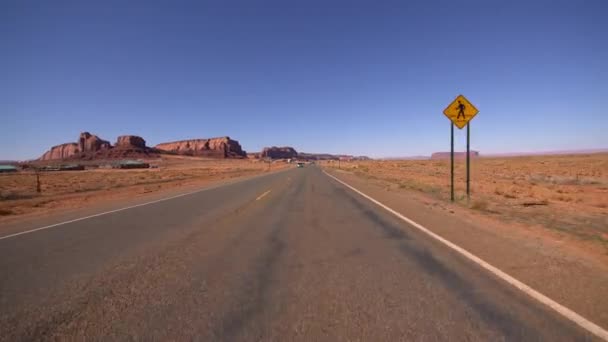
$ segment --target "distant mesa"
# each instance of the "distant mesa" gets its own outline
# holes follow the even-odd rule
[[[126,149],[146,149],[146,144],[145,140],[141,137],[132,135],[124,135],[118,137],[116,142],[115,144],[115,148]]]
[[[290,147],[278,147],[274,146],[272,147],[268,147],[264,148],[260,154],[260,158],[281,159],[290,159],[298,157],[298,152],[294,148]]]
[[[436,152],[431,155],[431,159],[433,160],[450,159],[450,152]],[[466,152],[454,152],[454,158],[457,159],[466,159]],[[470,157],[472,158],[476,158],[480,156],[478,151],[470,151]]]
[[[367,160],[371,160],[371,158],[364,156],[342,155],[338,155],[322,153],[300,153],[299,156],[300,159],[309,160],[339,160],[346,161]]]
[[[108,141],[88,132],[82,132],[76,142],[70,142],[54,146],[40,157],[38,161],[70,161],[87,160],[159,158],[161,154],[168,154],[217,158],[285,159],[316,160],[369,160],[367,156],[338,155],[322,153],[309,153],[297,152],[293,147],[287,146],[280,147],[274,146],[265,148],[260,152],[246,154],[239,142],[228,137],[192,139],[161,143],[152,148],[147,146],[145,141],[142,137],[134,135],[125,135],[119,136],[113,145]]]
[[[77,142],[72,142],[54,146],[40,157],[40,161],[59,160],[83,160],[106,159],[143,158],[157,158],[163,153],[198,156],[204,156],[220,158],[243,158],[247,156],[237,141],[226,137],[207,139],[193,139],[159,144],[154,148],[147,147],[146,142],[142,137],[134,135],[127,135],[119,136],[114,146],[99,137],[88,132],[81,133]]]
[[[79,153],[80,152],[78,143],[65,143],[58,145],[54,146],[40,157],[39,160],[43,161],[52,160],[60,160],[67,159]]]
[[[93,135],[88,132],[84,132],[80,134],[78,144],[80,152],[87,153],[94,153],[101,150],[106,150],[112,147],[109,141],[104,140],[95,135]]]
[[[0,160],[0,165],[18,165],[19,163],[19,161],[13,160]]]
[[[42,155],[39,159],[44,161],[49,160],[74,159],[79,159],[94,156],[99,151],[108,150],[112,147],[109,142],[87,132],[82,132],[79,137],[78,142],[65,143],[60,145],[54,146],[48,151]]]
[[[152,149],[146,147],[144,139],[140,137],[131,135],[123,136],[119,137],[114,147],[109,142],[98,137],[88,132],[82,132],[77,143],[65,143],[60,145],[54,146],[38,159],[42,161],[59,160],[83,160],[106,159],[139,158],[153,158],[158,157],[158,153]]]
[[[205,139],[193,139],[162,143],[155,146],[155,149],[168,153],[193,156],[202,156],[220,158],[244,158],[248,155],[242,148],[238,141],[230,139],[230,137],[226,136],[224,137]]]
[[[311,160],[368,160],[371,158],[364,156],[338,155],[319,153],[310,153],[298,152],[292,147],[287,146],[281,147],[272,146],[274,147],[265,147],[261,152],[251,154],[250,158],[259,158],[282,159],[290,159]]]

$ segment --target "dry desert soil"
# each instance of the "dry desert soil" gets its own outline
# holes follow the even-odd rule
[[[471,198],[466,198],[466,165],[464,160],[455,160],[455,203],[457,207],[466,208],[469,214],[509,225],[515,229],[527,229],[578,245],[584,250],[591,249],[603,256],[608,256],[608,153],[598,154],[510,157],[494,158],[475,158],[471,160]],[[403,160],[399,161],[374,161],[330,162],[324,164],[331,169],[349,173],[392,192],[401,192],[421,195],[423,201],[436,201],[439,205],[450,204],[450,160]]]
[[[11,174],[0,174],[0,224],[17,221],[24,218],[41,216],[62,211],[87,207],[106,202],[124,199],[130,199],[171,190],[195,188],[211,183],[269,172],[268,163],[243,159],[231,159],[221,160],[215,159],[167,155],[160,158],[147,161],[155,168],[122,170],[118,169],[96,169],[81,171],[40,172],[41,193],[36,192],[36,176],[34,172],[22,172]],[[270,167],[270,171],[287,167],[285,163],[275,162]]]

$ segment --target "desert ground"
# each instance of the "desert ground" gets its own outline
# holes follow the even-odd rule
[[[456,205],[502,222],[534,229],[542,229],[598,247],[608,254],[608,154],[602,154],[479,158],[471,159],[471,199],[467,199],[465,189],[466,165],[464,160],[455,160],[455,189]],[[354,174],[370,182],[380,184],[389,191],[415,192],[446,203],[450,201],[450,160],[401,160],[397,161],[377,161],[335,162],[324,163],[325,166]]]
[[[26,216],[43,215],[51,212],[88,206],[97,203],[119,198],[130,198],[171,189],[201,186],[212,182],[258,174],[287,167],[284,162],[275,162],[269,167],[268,163],[243,159],[232,159],[220,160],[216,159],[166,155],[161,158],[146,160],[155,168],[122,170],[118,169],[95,169],[78,171],[40,172],[41,194],[36,191],[36,174],[30,170],[12,174],[0,174],[0,222],[12,221]]]

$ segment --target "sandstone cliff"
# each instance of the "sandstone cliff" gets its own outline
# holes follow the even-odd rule
[[[77,143],[67,143],[55,146],[41,156],[39,160],[47,160],[66,159],[85,154],[93,154],[101,150],[107,150],[111,148],[111,146],[109,142],[87,132],[82,132],[80,135]]]
[[[144,139],[138,136],[128,135],[118,137],[115,148],[107,141],[87,132],[80,133],[80,135],[77,143],[68,143],[55,146],[41,156],[39,160],[45,161],[54,160],[83,160],[106,159],[139,158],[151,158],[158,157],[158,153],[150,148],[146,147]]]
[[[219,137],[221,138],[201,139],[194,139],[163,143],[154,146],[157,150],[184,155],[199,156],[205,156],[223,158],[239,158],[246,157],[246,152],[243,151],[238,141],[230,139],[229,137]]]
[[[93,153],[102,150],[111,148],[111,144],[107,141],[102,139],[95,135],[93,135],[88,132],[84,132],[80,134],[78,146],[79,146],[79,152],[84,153]]]
[[[370,158],[363,156],[340,155],[336,155],[324,153],[311,153],[297,152],[294,148],[286,146],[284,147],[278,147],[274,146],[265,148],[259,153],[252,153],[250,158],[260,158],[283,159],[315,160],[369,160]]]
[[[146,149],[146,145],[145,141],[142,137],[131,135],[124,135],[118,137],[116,142],[115,144],[115,148],[119,148],[140,149]]]
[[[160,144],[153,148],[147,147],[145,140],[141,137],[133,135],[127,135],[119,136],[114,147],[107,141],[87,132],[83,132],[76,143],[68,143],[52,147],[38,159],[43,161],[54,160],[85,160],[131,158],[156,158],[162,152],[198,156],[206,156],[220,158],[243,158],[248,155],[242,149],[238,141],[225,137],[206,139],[193,139]]]
[[[278,147],[274,146],[272,147],[268,147],[264,148],[260,154],[260,158],[282,159],[297,158],[298,152],[294,148],[290,147]]]
[[[74,155],[79,152],[79,147],[77,143],[67,143],[51,147],[51,149],[42,155],[39,159],[42,160],[49,160],[66,159]]]
[[[79,157],[82,159],[114,159],[137,158],[155,158],[160,157],[157,151],[146,146],[146,142],[142,137],[133,135],[124,135],[118,137],[114,146],[109,149],[100,150],[93,154],[86,154]]]

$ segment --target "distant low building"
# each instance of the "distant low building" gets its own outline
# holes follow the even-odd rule
[[[85,166],[84,165],[76,164],[71,164],[67,165],[49,165],[39,168],[41,169],[38,170],[47,172],[56,171],[80,171],[85,170]]]
[[[114,164],[113,163],[113,168],[120,169],[127,169],[146,168],[150,168],[150,164],[141,161],[133,160],[123,160],[125,161],[120,161]]]
[[[80,171],[85,170],[85,165],[73,164],[71,165],[62,165],[59,167],[60,171]]]
[[[18,170],[18,168],[16,166],[12,165],[0,165],[0,173],[8,173],[17,172]]]

